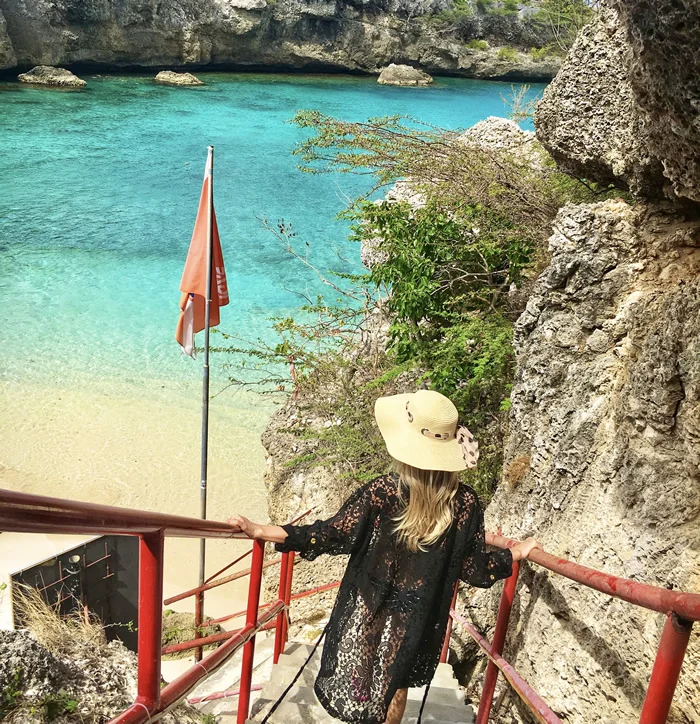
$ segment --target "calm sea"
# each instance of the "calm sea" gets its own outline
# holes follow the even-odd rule
[[[448,129],[467,127],[491,115],[505,115],[502,95],[509,91],[508,84],[439,78],[433,87],[416,89],[379,86],[372,78],[243,74],[203,75],[206,86],[192,89],[156,86],[149,77],[89,77],[86,92],[63,92],[6,84],[0,87],[0,301],[2,311],[0,379],[83,385],[91,381],[199,378],[201,365],[181,357],[173,335],[178,314],[179,284],[199,198],[207,144],[216,146],[215,199],[232,303],[223,310],[221,329],[251,338],[269,336],[269,316],[292,311],[299,302],[298,291],[314,294],[320,291],[318,280],[287,254],[260,221],[284,219],[296,228],[297,238],[320,269],[352,269],[360,250],[346,240],[347,226],[334,218],[348,200],[368,188],[368,178],[302,174],[291,151],[305,133],[287,122],[298,109],[315,109],[350,121],[401,113]],[[349,262],[339,262],[338,250]]]

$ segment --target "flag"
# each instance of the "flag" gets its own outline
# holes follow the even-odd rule
[[[212,177],[211,153],[207,160],[203,185],[193,233],[180,286],[182,294],[180,305],[180,313],[175,336],[184,353],[194,358],[196,357],[194,335],[205,328],[205,318],[207,242],[207,209],[209,197],[209,187]],[[212,207],[212,233],[213,239],[212,262],[212,289],[210,309],[210,326],[217,326],[220,321],[220,307],[227,305],[229,301],[223,257],[214,209]]]

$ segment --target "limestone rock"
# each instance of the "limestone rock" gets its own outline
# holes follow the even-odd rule
[[[487,511],[487,527],[517,538],[536,535],[550,552],[594,568],[661,587],[697,591],[700,586],[700,304],[700,222],[663,206],[629,205],[619,200],[564,208],[558,214],[550,241],[551,262],[541,276],[515,330],[517,370],[511,398],[512,411],[505,453],[504,479]],[[636,721],[665,618],[557,577],[534,565],[524,567],[513,620],[519,622],[506,648],[506,657],[565,721],[598,722],[602,711],[612,721]],[[696,631],[669,721],[696,723],[700,684],[692,659],[700,641]],[[496,592],[478,592],[474,606],[479,626],[492,624]]]
[[[406,63],[426,70],[470,77],[496,77],[550,79],[554,60],[533,64],[528,55],[520,53],[513,61],[493,64],[496,51],[476,55],[465,47],[464,38],[436,26],[433,16],[450,5],[450,0],[354,0],[340,3],[333,0],[223,0],[205,4],[198,0],[124,0],[120,2],[64,0],[0,0],[0,7],[7,21],[7,36],[15,54],[5,62],[29,66],[37,64],[56,65],[91,62],[114,68],[137,65],[148,67],[226,65],[230,67],[269,66],[292,69],[361,71],[375,74],[391,63]],[[470,34],[492,38],[494,45],[505,42],[531,47],[548,43],[534,24],[489,13],[476,16]],[[0,29],[0,49],[4,46]]]
[[[617,13],[612,10],[604,10],[596,23],[585,28],[579,35],[558,75],[545,91],[542,101],[538,105],[535,118],[537,136],[561,168],[572,174],[605,183],[617,183],[640,195],[655,197],[661,193],[662,169],[660,162],[649,153],[645,123],[629,80],[629,50],[624,29],[620,25]]]
[[[614,182],[643,197],[654,199],[664,196],[686,200],[700,201],[700,16],[700,6],[692,0],[664,0],[650,4],[641,0],[613,0],[611,7],[601,12],[597,21],[580,33],[557,77],[546,90],[535,117],[538,137],[562,168],[574,174],[605,183]]]
[[[17,61],[13,45],[7,31],[7,24],[4,15],[0,8],[0,69],[11,68],[15,66]]]
[[[41,65],[36,67],[25,73],[18,75],[18,80],[24,83],[67,88],[83,88],[87,85],[86,81],[79,78],[67,69]]]
[[[392,63],[380,72],[378,79],[378,84],[401,86],[427,86],[433,82],[432,77],[427,73],[411,66],[394,64]]]
[[[165,70],[158,73],[154,79],[156,83],[180,86],[200,86],[205,84],[195,76],[189,72],[181,73]]]
[[[700,202],[700,4],[695,0],[656,0],[652,3],[641,0],[612,0],[612,4],[617,8],[630,50],[628,57],[628,79],[645,119],[646,141],[650,150],[663,164],[665,177],[670,180],[672,192],[677,196]]]

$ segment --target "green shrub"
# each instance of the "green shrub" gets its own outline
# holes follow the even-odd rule
[[[550,49],[547,47],[540,48],[532,47],[529,52],[530,56],[534,61],[538,61],[542,60],[547,57],[550,53]]]
[[[526,289],[546,259],[546,243],[556,211],[565,203],[604,198],[605,192],[559,172],[544,150],[532,147],[527,157],[517,157],[506,151],[466,145],[459,131],[445,131],[392,117],[357,123],[329,118],[316,111],[298,112],[294,122],[312,133],[295,149],[306,172],[373,173],[379,186],[406,177],[426,201],[419,209],[402,202],[374,202],[358,198],[343,215],[352,222],[352,239],[362,242],[373,241],[386,260],[366,274],[322,279],[333,288],[336,301],[332,304],[319,297],[305,305],[297,315],[273,321],[280,343],[220,349],[245,355],[261,368],[261,380],[268,385],[289,382],[288,358],[296,360],[300,391],[298,420],[321,420],[321,424],[297,423],[298,448],[285,467],[331,466],[353,481],[362,482],[386,470],[391,462],[373,421],[372,407],[377,396],[415,389],[421,382],[453,399],[461,416],[480,441],[480,466],[464,476],[486,498],[500,479],[502,447],[514,367],[512,328],[526,294],[511,295],[510,288]],[[389,319],[388,348],[367,348],[366,322],[378,316]],[[297,260],[310,265],[303,245],[284,221],[270,228]],[[357,345],[361,331],[366,343]]]
[[[75,712],[79,702],[64,691],[60,691],[55,694],[50,694],[43,698],[41,702],[41,707],[45,717],[48,722],[52,722],[61,717]]]
[[[471,39],[466,45],[467,48],[474,50],[479,50],[483,51],[488,49],[489,46],[487,41],[480,39]]]
[[[518,56],[518,52],[515,48],[508,46],[504,46],[499,49],[497,56],[499,60],[505,61],[512,62],[516,61]]]

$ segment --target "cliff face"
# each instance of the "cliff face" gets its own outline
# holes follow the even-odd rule
[[[598,181],[622,183],[638,197],[634,205],[619,201],[564,207],[557,217],[548,247],[552,256],[515,328],[517,367],[503,481],[486,513],[489,527],[501,526],[511,537],[538,536],[550,552],[606,572],[663,587],[693,591],[700,590],[700,250],[700,220],[698,176],[698,9],[696,3],[650,3],[616,0],[595,26],[584,29],[536,113],[537,135],[563,168]],[[624,722],[637,720],[665,617],[612,599],[542,570],[525,565],[514,611],[514,624],[505,655],[566,722]],[[669,722],[700,722],[700,635],[695,627]],[[496,593],[479,593],[474,614],[484,627],[492,625]]]
[[[325,69],[375,72],[392,62],[418,65],[428,71],[454,73],[472,77],[551,78],[561,62],[555,56],[534,60],[525,52],[514,58],[498,58],[497,49],[470,49],[455,34],[439,28],[434,21],[435,13],[448,5],[447,0],[349,0],[133,0],[0,0],[0,67],[89,63],[111,66],[238,66]],[[546,44],[517,18],[479,19],[477,15],[467,33],[501,39],[500,43]],[[3,14],[8,28],[4,33]]]
[[[559,212],[550,242],[551,264],[538,280],[526,310],[516,325],[517,374],[512,395],[511,431],[506,444],[504,478],[487,512],[489,528],[500,526],[514,538],[535,534],[551,553],[609,573],[663,587],[695,591],[700,588],[700,480],[700,256],[700,223],[668,207],[610,201],[593,205],[567,206]],[[620,602],[533,566],[525,568],[517,598],[506,656],[566,722],[636,721],[665,617]],[[672,722],[698,722],[699,683],[700,636],[695,635],[676,698]],[[496,594],[478,594],[478,622],[491,625]]]

